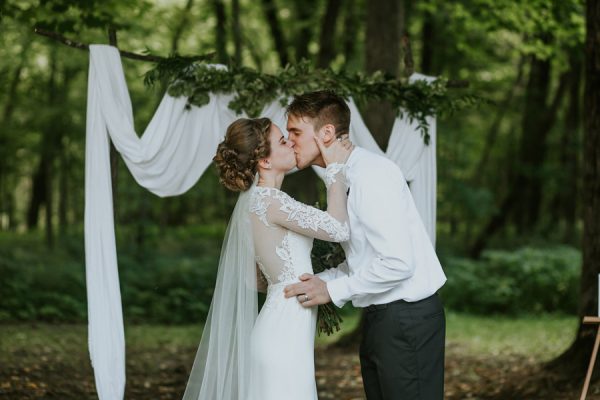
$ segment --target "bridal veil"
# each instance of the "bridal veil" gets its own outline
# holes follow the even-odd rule
[[[241,400],[247,397],[250,388],[252,370],[251,365],[251,334],[257,315],[257,286],[256,267],[249,210],[252,188],[240,194],[227,228],[219,262],[217,279],[212,301],[200,343],[184,395],[183,400]]]

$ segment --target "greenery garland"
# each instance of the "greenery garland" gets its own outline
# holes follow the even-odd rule
[[[387,101],[397,109],[399,114],[406,112],[411,119],[416,121],[427,145],[429,141],[427,116],[448,113],[486,101],[479,96],[466,92],[458,93],[447,88],[447,79],[439,78],[432,82],[419,81],[409,84],[407,79],[398,79],[379,72],[369,75],[358,72],[335,71],[330,68],[322,69],[313,68],[311,61],[303,60],[296,64],[289,64],[276,74],[268,74],[246,67],[233,66],[225,68],[220,68],[210,64],[194,62],[191,57],[173,56],[157,63],[155,67],[146,73],[144,83],[150,87],[157,82],[165,82],[168,86],[167,92],[174,97],[187,96],[188,104],[200,107],[209,103],[210,93],[235,94],[228,106],[238,114],[243,112],[252,117],[258,117],[266,105],[279,100],[284,107],[290,97],[305,92],[324,89],[332,90],[346,99],[351,97],[359,104],[371,100],[380,100]]]
[[[227,106],[238,114],[243,112],[252,117],[258,117],[266,105],[279,100],[282,106],[286,106],[289,98],[295,95],[310,91],[326,89],[332,90],[346,99],[351,97],[358,103],[374,100],[387,101],[396,107],[398,114],[406,112],[410,118],[417,121],[425,142],[429,144],[427,117],[436,114],[450,113],[486,100],[467,92],[459,94],[448,90],[446,79],[439,78],[432,82],[419,81],[409,84],[407,79],[398,79],[379,72],[369,75],[358,72],[350,73],[343,71],[336,72],[331,69],[315,69],[310,61],[304,60],[296,64],[289,64],[276,74],[266,74],[247,67],[221,67],[204,63],[199,63],[189,57],[173,56],[155,64],[155,68],[146,73],[144,82],[148,87],[160,82],[167,85],[167,92],[174,97],[186,96],[188,100],[187,106],[203,106],[209,103],[211,93],[233,94],[233,98]],[[312,255],[314,273],[336,266],[344,257],[340,247],[316,240]],[[336,307],[331,304],[319,306],[318,317],[318,332],[330,335],[339,330],[342,319]]]

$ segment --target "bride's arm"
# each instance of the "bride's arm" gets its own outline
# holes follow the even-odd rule
[[[267,212],[267,218],[269,222],[283,227],[304,235],[326,241],[341,242],[349,239],[349,229],[347,207],[347,198],[343,164],[331,164],[327,167],[325,181],[328,189],[328,207],[326,212],[297,201],[281,191],[276,191],[271,200]]]

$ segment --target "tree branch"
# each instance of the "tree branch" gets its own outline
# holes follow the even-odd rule
[[[58,33],[35,27],[34,32],[39,35],[44,36],[68,46],[82,50],[89,50],[89,45],[87,44],[72,40]],[[119,49],[119,51],[122,57],[140,61],[153,62],[159,62],[164,60],[167,58],[153,55],[145,55],[131,52]],[[192,57],[193,60],[203,60],[212,58],[215,53],[209,53],[204,55],[200,55]]]

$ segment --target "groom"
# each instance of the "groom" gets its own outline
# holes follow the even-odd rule
[[[444,374],[445,316],[437,291],[447,280],[418,213],[403,175],[398,166],[388,159],[356,146],[346,157],[346,180],[349,187],[348,204],[351,237],[349,241],[342,244],[347,260],[337,267],[315,275],[307,274],[300,276],[301,282],[285,287],[286,298],[296,296],[305,308],[332,302],[340,308],[350,300],[355,307],[365,308],[366,312],[360,348],[361,371],[368,400],[408,399],[431,400],[443,398]],[[293,142],[299,170],[313,165],[326,166],[318,146],[328,147],[334,140],[349,133],[350,111],[344,100],[331,91],[319,91],[296,96],[287,108],[289,140]]]

